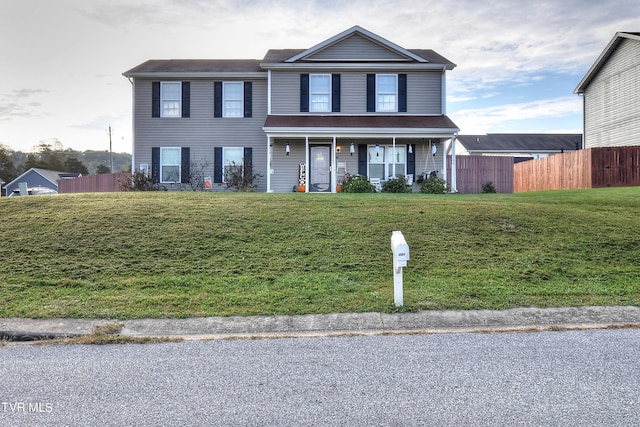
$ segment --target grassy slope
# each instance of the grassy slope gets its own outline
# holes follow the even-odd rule
[[[640,187],[505,195],[367,195],[152,193],[114,193],[0,199],[0,214],[4,225],[0,230],[0,317],[98,317],[119,318],[383,311],[393,311],[393,286],[389,238],[393,230],[402,230],[411,249],[411,259],[405,271],[405,309],[496,309],[520,306],[640,305]]]

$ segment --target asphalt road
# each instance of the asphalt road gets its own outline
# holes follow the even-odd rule
[[[191,342],[153,345],[72,346],[0,346],[0,426],[37,425],[265,425],[321,425],[352,426],[459,425],[630,426],[640,425],[640,333],[639,329],[489,334],[452,334]]]

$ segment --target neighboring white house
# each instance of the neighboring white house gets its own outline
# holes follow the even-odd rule
[[[583,96],[584,110],[584,136],[585,148],[602,147],[633,146],[640,145],[640,32],[617,32],[573,92]]]

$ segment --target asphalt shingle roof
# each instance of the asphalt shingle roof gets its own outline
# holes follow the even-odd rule
[[[582,134],[487,134],[485,135],[458,135],[457,140],[469,151],[497,151],[510,152],[549,151],[574,150],[582,145]]]

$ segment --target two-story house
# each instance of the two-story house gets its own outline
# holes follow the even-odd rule
[[[435,171],[441,177],[446,177],[446,144],[460,130],[446,115],[446,72],[456,65],[431,50],[405,49],[360,27],[356,26],[307,49],[270,49],[262,60],[150,60],[124,73],[133,84],[134,168],[145,170],[163,184],[176,187],[189,181],[194,165],[210,173],[212,190],[223,189],[227,173],[234,167],[252,165],[253,171],[260,174],[257,190],[271,192],[290,192],[302,183],[306,192],[334,192],[346,173],[359,174],[383,181],[398,175],[412,176]]]

